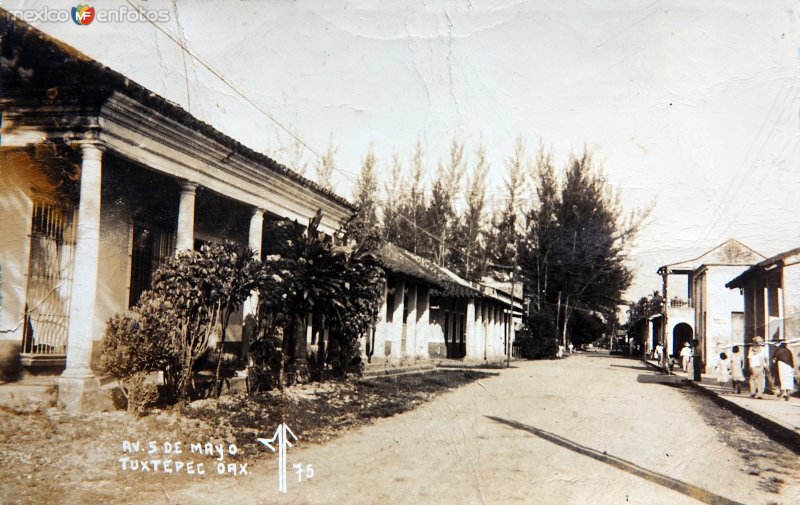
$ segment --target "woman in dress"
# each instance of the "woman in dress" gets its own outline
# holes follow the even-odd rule
[[[779,395],[783,394],[785,400],[788,401],[790,393],[794,390],[794,369],[795,367],[793,354],[787,347],[786,342],[781,342],[774,356],[773,361],[777,364],[780,383],[780,390]]]

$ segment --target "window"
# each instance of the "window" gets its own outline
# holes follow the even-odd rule
[[[72,206],[61,206],[54,204],[35,201],[32,216],[30,239],[30,251],[24,317],[22,353],[26,354],[41,355],[65,355],[66,350],[75,243],[76,219],[76,209]]]

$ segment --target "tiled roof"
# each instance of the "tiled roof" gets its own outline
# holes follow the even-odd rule
[[[778,264],[783,262],[788,258],[795,256],[800,256],[800,247],[798,247],[784,252],[766,259],[752,266],[735,278],[724,285],[729,288],[734,288],[743,287],[744,283],[758,273]]]
[[[449,270],[393,244],[387,242],[379,250],[375,251],[372,255],[380,265],[391,272],[401,274],[430,283],[443,294],[454,296],[484,296],[478,288]]]

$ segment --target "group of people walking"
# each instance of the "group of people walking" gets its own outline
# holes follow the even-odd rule
[[[794,356],[785,342],[780,342],[771,359],[762,338],[756,335],[746,354],[739,345],[733,345],[730,355],[726,352],[719,353],[719,359],[714,370],[720,386],[725,390],[729,387],[736,394],[741,394],[743,389],[749,385],[750,396],[761,400],[767,387],[774,391],[776,396],[788,401],[795,386],[795,374],[796,364]],[[699,343],[696,339],[691,346],[689,342],[684,343],[679,354],[681,369],[696,381],[701,381],[701,371],[703,367],[699,349]],[[676,361],[665,355],[663,346],[658,342],[653,351],[653,359],[663,364],[665,370],[671,370]]]
[[[714,370],[717,376],[719,385],[725,390],[729,383],[734,393],[740,394],[743,386],[747,381],[745,370],[749,373],[750,397],[762,399],[767,385],[774,391],[776,396],[781,397],[787,402],[794,389],[794,383],[795,359],[785,342],[780,342],[770,361],[763,339],[756,335],[747,353],[747,368],[745,369],[744,355],[739,346],[733,346],[731,357],[724,352],[720,353],[720,358]],[[778,374],[772,373],[774,368]]]
[[[692,347],[688,341],[684,343],[679,354],[680,360],[680,364],[682,371],[693,377],[696,382],[701,380],[702,363],[701,354],[699,351],[699,340],[694,340]],[[655,347],[653,351],[653,359],[661,364],[666,373],[671,373],[672,369],[676,364],[675,360],[664,353],[664,349],[660,341]]]

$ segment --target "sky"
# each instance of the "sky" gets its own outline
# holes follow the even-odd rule
[[[430,174],[456,137],[471,155],[482,141],[490,164],[488,197],[493,205],[502,205],[505,164],[518,137],[526,139],[531,156],[541,144],[553,152],[557,166],[563,168],[572,153],[590,150],[608,185],[619,192],[625,213],[653,205],[653,209],[628,258],[637,276],[626,297],[633,300],[660,287],[659,266],[693,258],[733,237],[768,257],[800,244],[800,5],[796,1],[531,2],[276,0],[215,1],[108,0],[89,4],[97,10],[115,11],[122,21],[97,19],[83,27],[52,12],[76,6],[59,0],[42,1],[0,0],[4,9],[26,11],[32,24],[177,104],[235,139],[288,165],[309,164],[307,176],[314,178],[313,166],[331,141],[336,147],[335,191],[349,198],[362,160],[371,144],[380,163],[381,187],[387,182],[393,151],[407,162],[418,139],[422,142]],[[161,21],[130,20],[131,5],[143,6]]]

